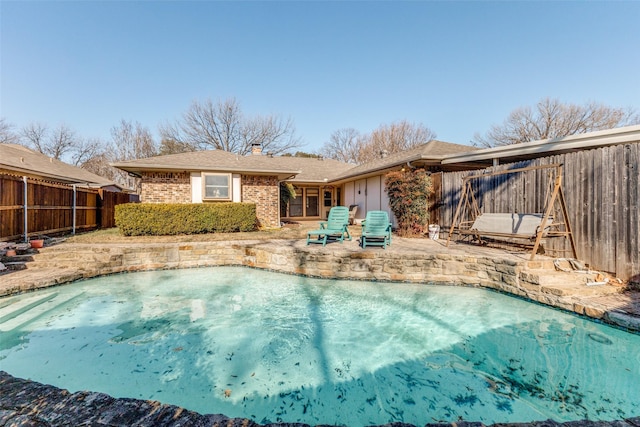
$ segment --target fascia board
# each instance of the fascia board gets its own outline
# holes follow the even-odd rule
[[[632,127],[619,128],[619,132],[605,131],[600,131],[587,134],[574,135],[563,138],[550,139],[491,148],[460,154],[445,156],[441,163],[446,164],[486,160],[497,158],[519,156],[534,154],[541,154],[545,153],[552,154],[559,151],[568,151],[585,148],[594,148],[631,142],[636,142],[640,141],[640,126],[630,126]]]

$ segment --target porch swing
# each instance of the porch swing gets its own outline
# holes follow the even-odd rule
[[[571,252],[574,259],[578,259],[576,247],[568,216],[566,204],[562,187],[562,164],[549,164],[551,165],[533,166],[468,176],[463,179],[461,196],[455,212],[447,241],[447,248],[454,234],[460,239],[469,237],[481,244],[487,244],[486,239],[496,239],[502,243],[513,243],[512,239],[533,242],[530,260],[533,260],[541,247],[543,239],[554,237],[563,237],[569,239],[571,250],[545,248],[545,252]],[[543,213],[493,213],[481,212],[473,188],[473,183],[484,178],[520,173],[548,169],[549,183],[546,190]]]

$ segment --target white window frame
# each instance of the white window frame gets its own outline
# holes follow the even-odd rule
[[[208,173],[203,172],[201,176],[202,176],[202,201],[232,201],[233,194],[232,175],[231,173]],[[206,180],[207,176],[223,176],[227,178],[227,184],[228,182],[227,191],[227,197],[206,197]]]

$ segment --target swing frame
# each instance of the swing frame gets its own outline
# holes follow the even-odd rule
[[[562,164],[551,164],[549,165],[533,166],[467,176],[463,178],[462,193],[454,215],[453,223],[450,228],[447,243],[448,247],[453,235],[457,234],[460,238],[465,235],[474,237],[482,244],[482,237],[487,237],[534,240],[534,244],[531,253],[530,260],[534,260],[543,238],[548,237],[562,237],[569,238],[573,258],[578,259],[577,251],[569,219],[568,212],[562,186]],[[471,182],[488,177],[525,172],[542,169],[549,169],[554,172],[553,187],[546,195],[545,202],[544,214],[510,214],[525,217],[530,221],[539,218],[539,223],[533,233],[523,234],[511,232],[497,232],[493,229],[483,228],[482,224],[486,223],[501,214],[482,213],[478,205]],[[462,218],[463,205],[471,219],[467,220]],[[562,218],[554,217],[554,213],[560,213]],[[478,220],[482,217],[482,221]]]

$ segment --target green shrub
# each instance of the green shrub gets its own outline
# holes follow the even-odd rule
[[[385,177],[385,188],[388,195],[390,207],[398,222],[398,226],[397,233],[402,236],[422,235],[427,229],[429,220],[428,201],[428,197],[433,190],[430,175],[423,169],[418,169],[414,170],[389,172]]]
[[[116,205],[115,214],[116,225],[120,230],[125,236],[194,234],[223,232],[252,231],[256,229],[256,206],[252,203],[181,204],[166,204],[129,203]]]

